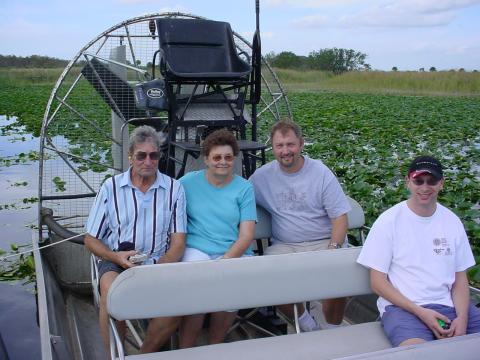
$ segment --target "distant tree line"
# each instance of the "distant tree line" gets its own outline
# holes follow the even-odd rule
[[[359,70],[370,70],[370,65],[365,62],[367,55],[361,52],[352,49],[332,48],[326,48],[310,52],[308,56],[299,56],[289,51],[284,51],[278,54],[271,52],[264,57],[273,67],[289,69],[322,70],[340,74],[348,71]]]
[[[467,71],[463,68],[459,68],[458,70],[454,69],[451,69],[447,71],[450,72],[457,72],[455,71],[461,72],[465,72]],[[435,66],[433,66],[429,68],[429,72],[437,72],[437,70]],[[397,66],[393,66],[391,70],[391,71],[395,72],[399,71],[398,70]],[[418,72],[424,72],[426,71],[424,67],[422,67],[418,69]],[[475,69],[471,72],[477,73],[479,71]]]
[[[34,55],[26,57],[22,57],[13,55],[0,55],[0,68],[10,67],[13,68],[51,68],[64,67],[68,64],[68,60],[63,60],[56,58],[45,56]]]

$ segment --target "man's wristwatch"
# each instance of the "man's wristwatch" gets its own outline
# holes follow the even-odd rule
[[[342,248],[342,245],[338,243],[332,242],[328,244],[328,249],[338,249]]]

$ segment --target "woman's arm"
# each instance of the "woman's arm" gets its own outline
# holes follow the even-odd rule
[[[251,220],[245,221],[240,222],[239,229],[239,234],[238,238],[224,255],[223,258],[232,258],[241,257],[249,247],[253,240],[255,229],[255,221]]]

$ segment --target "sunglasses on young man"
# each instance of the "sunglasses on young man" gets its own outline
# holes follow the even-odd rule
[[[234,160],[234,156],[230,154],[223,155],[219,154],[215,154],[217,155],[213,155],[212,158],[213,161],[217,162],[221,161],[222,157],[226,162],[232,162]]]
[[[425,178],[411,178],[411,180],[415,186],[421,186],[425,183],[430,186],[434,186],[438,184],[439,183],[441,179],[437,179],[432,177],[429,177]]]
[[[161,155],[160,152],[156,151],[148,153],[147,152],[139,151],[133,155],[137,161],[144,161],[147,157],[147,156],[151,159],[149,160],[155,161],[159,160]]]

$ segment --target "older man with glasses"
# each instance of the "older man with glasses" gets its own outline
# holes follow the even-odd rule
[[[99,317],[100,329],[108,352],[109,346],[108,319],[106,304],[108,289],[119,273],[131,267],[143,264],[159,264],[179,261],[183,255],[187,222],[185,196],[182,184],[158,171],[158,162],[161,156],[160,149],[162,142],[156,131],[147,125],[135,128],[131,135],[129,145],[129,156],[130,168],[125,172],[107,179],[101,187],[91,210],[86,226],[85,247],[100,259],[98,264],[100,284],[100,312]],[[156,351],[167,341],[178,326],[180,318],[157,318],[150,321],[145,340],[140,350],[141,354]],[[125,338],[125,323],[119,323],[119,333]]]
[[[405,182],[410,194],[409,198],[384,212],[373,224],[357,262],[370,268],[371,287],[380,296],[377,303],[381,317],[383,329],[394,347],[422,343],[427,341],[480,332],[480,310],[470,303],[468,282],[466,272],[475,262],[465,230],[459,218],[451,211],[437,202],[438,195],[445,183],[441,162],[430,156],[419,156],[411,162]]]

